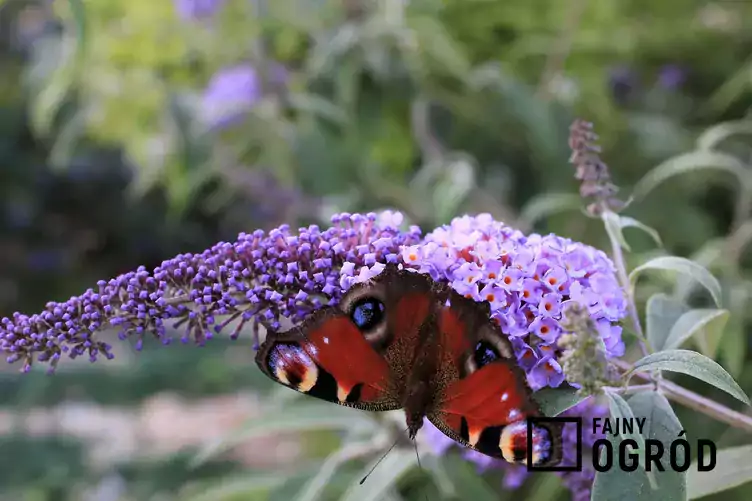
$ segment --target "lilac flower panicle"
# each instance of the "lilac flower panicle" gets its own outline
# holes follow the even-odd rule
[[[627,311],[623,292],[616,278],[614,265],[604,252],[577,242],[554,235],[524,234],[492,219],[490,215],[483,214],[478,216],[457,218],[449,225],[438,228],[427,235],[421,243],[402,248],[402,259],[405,264],[431,275],[433,279],[448,281],[455,290],[469,298],[490,303],[492,317],[511,339],[520,365],[526,369],[530,385],[534,390],[546,386],[558,387],[564,380],[562,369],[558,361],[563,349],[556,343],[566,331],[561,325],[564,308],[569,301],[583,302],[592,320],[603,325],[599,332],[603,339],[609,357],[623,355],[624,348],[619,321]]]
[[[175,327],[182,333],[181,342],[193,341],[200,345],[234,323],[229,337],[236,338],[243,327],[250,322],[255,332],[262,326],[272,330],[280,329],[282,317],[296,323],[322,305],[336,302],[342,294],[341,279],[359,267],[376,273],[378,263],[367,268],[366,260],[384,261],[399,254],[400,247],[417,243],[421,235],[417,226],[404,231],[377,214],[337,216],[334,226],[322,231],[315,224],[293,233],[287,224],[266,233],[261,231],[239,235],[234,243],[221,242],[199,254],[182,254],[164,262],[150,273],[143,267],[107,281],[99,281],[96,288],[61,303],[49,302],[42,313],[27,315],[16,313],[0,320],[0,347],[9,362],[23,361],[23,371],[29,371],[34,360],[50,363],[52,370],[64,354],[73,359],[86,354],[94,362],[100,355],[112,359],[111,346],[97,339],[97,333],[110,326],[120,328],[120,339],[135,339],[136,349],[141,349],[146,337],[155,337],[165,344],[171,343]],[[366,247],[367,252],[359,253],[357,249]]]

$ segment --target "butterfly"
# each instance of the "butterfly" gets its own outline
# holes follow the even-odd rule
[[[285,332],[270,332],[256,354],[256,364],[271,379],[304,394],[341,405],[369,411],[404,410],[409,438],[414,439],[426,419],[454,441],[483,454],[515,463],[529,462],[539,467],[556,465],[561,459],[561,429],[554,425],[534,426],[531,431],[532,445],[528,447],[528,418],[542,415],[529,387],[523,370],[519,367],[510,341],[490,317],[490,304],[462,296],[447,284],[433,280],[427,275],[388,264],[381,273],[367,281],[355,284],[346,291],[336,306],[327,306],[313,312],[297,326]]]

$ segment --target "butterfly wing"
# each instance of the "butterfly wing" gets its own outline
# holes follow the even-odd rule
[[[315,313],[299,326],[286,332],[269,334],[257,353],[256,362],[260,369],[273,380],[302,393],[338,404],[369,410],[390,410],[400,408],[400,404],[392,397],[390,390],[390,369],[385,358],[376,352],[346,315],[333,308],[327,308]]]
[[[368,410],[394,410],[402,407],[405,384],[415,354],[419,349],[419,334],[422,323],[431,311],[432,283],[426,276],[401,270],[391,264],[373,279],[353,286],[344,294],[337,307],[327,307],[312,314],[299,326],[282,333],[270,333],[257,353],[256,361],[261,370],[273,380],[306,394],[342,405]],[[383,314],[371,315],[365,306],[371,307],[371,313],[381,307]]]
[[[442,310],[439,321],[442,351],[442,379],[446,381],[437,404],[428,415],[429,420],[446,435],[465,446],[492,457],[505,459],[510,462],[522,462],[527,460],[527,418],[542,415],[532,396],[524,371],[518,366],[511,344],[489,317],[490,310],[487,303],[480,304],[452,292],[450,296],[450,306]],[[561,456],[561,429],[555,426],[537,427],[533,430],[532,462],[540,466],[559,463]]]

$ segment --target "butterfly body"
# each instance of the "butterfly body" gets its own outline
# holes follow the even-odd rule
[[[388,265],[377,277],[349,288],[337,305],[324,308],[313,313],[302,323],[286,332],[269,334],[257,353],[256,361],[261,370],[274,380],[300,392],[341,405],[372,411],[404,409],[409,437],[414,438],[427,418],[440,430],[454,440],[487,455],[515,462],[526,460],[528,449],[533,451],[532,463],[543,464],[559,461],[559,429],[535,429],[531,450],[527,443],[527,418],[540,415],[526,382],[525,374],[517,364],[510,342],[490,318],[490,306],[461,296],[448,286],[425,275]]]

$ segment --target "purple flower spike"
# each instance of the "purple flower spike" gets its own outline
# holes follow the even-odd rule
[[[97,339],[97,332],[111,326],[119,327],[121,339],[133,338],[139,350],[149,336],[168,344],[174,327],[182,336],[182,341],[202,345],[214,335],[234,324],[230,337],[236,338],[241,328],[250,323],[256,333],[260,325],[273,330],[278,329],[282,317],[297,323],[322,304],[335,303],[341,295],[340,278],[353,270],[365,277],[378,273],[389,255],[398,254],[402,246],[416,244],[421,236],[416,226],[406,232],[399,230],[394,223],[395,217],[391,215],[380,220],[347,218],[323,231],[316,226],[301,228],[295,235],[286,224],[267,233],[260,231],[240,235],[234,243],[221,242],[199,254],[182,254],[164,262],[150,273],[143,267],[108,281],[100,281],[97,288],[61,303],[49,302],[41,313],[28,316],[20,313],[0,319],[0,349],[10,362],[22,361],[25,367],[36,361],[48,361],[55,367],[63,352],[73,358],[86,354],[93,360],[99,354],[111,359],[110,346]],[[357,248],[365,248],[366,252],[358,253]]]

